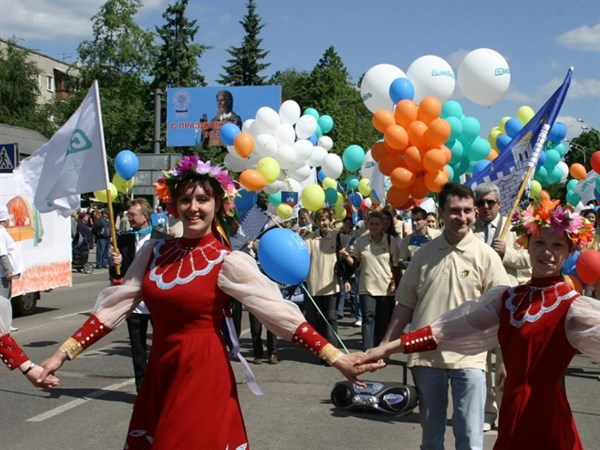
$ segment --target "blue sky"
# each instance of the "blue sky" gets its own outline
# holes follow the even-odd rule
[[[505,57],[511,70],[511,83],[505,97],[489,107],[478,106],[463,96],[457,87],[454,98],[462,103],[465,114],[476,117],[482,124],[482,137],[505,116],[515,117],[519,106],[529,105],[536,111],[560,84],[570,66],[576,67],[572,85],[559,117],[569,128],[568,137],[578,136],[582,126],[600,128],[600,1],[556,1],[491,1],[333,0],[257,0],[257,11],[265,25],[261,34],[263,48],[270,51],[266,61],[271,64],[265,75],[287,68],[311,70],[329,46],[333,45],[346,65],[354,82],[372,66],[382,63],[393,64],[405,71],[415,59],[425,55],[436,55],[448,61],[457,74],[461,60],[469,51],[484,47],[494,49]],[[20,44],[62,60],[75,61],[77,43],[92,36],[92,18],[104,1],[92,0],[0,0],[0,38],[5,39],[15,36]],[[214,85],[229,57],[226,48],[240,45],[244,32],[239,23],[246,11],[245,0],[225,0],[211,1],[189,0],[188,15],[197,20],[200,27],[196,42],[213,46],[200,60],[202,70],[210,85]],[[162,0],[146,1],[136,19],[143,27],[152,29],[163,22],[161,15],[169,2]]]

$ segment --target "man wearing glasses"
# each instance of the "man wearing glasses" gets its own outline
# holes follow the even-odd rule
[[[514,232],[509,231],[503,240],[499,238],[507,218],[499,214],[501,202],[499,187],[492,183],[483,183],[476,186],[474,193],[476,206],[478,214],[473,229],[475,235],[485,241],[500,257],[512,286],[524,283],[530,278],[531,274],[530,260],[527,250],[519,247],[516,243],[516,236]],[[488,368],[486,375],[487,394],[486,398],[484,431],[488,431],[494,428],[498,413],[498,402],[501,396],[496,394],[491,370],[492,352],[488,352],[487,362]],[[501,354],[497,351],[496,363],[497,371],[501,364]]]

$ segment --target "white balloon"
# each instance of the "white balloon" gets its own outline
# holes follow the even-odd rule
[[[263,189],[264,192],[269,195],[281,191],[280,187],[277,184],[275,184],[279,182],[277,181],[274,182],[265,186]]]
[[[255,138],[260,135],[263,134],[270,134],[272,135],[273,133],[269,131],[268,127],[267,127],[262,123],[256,120],[250,125],[249,131]]]
[[[228,153],[224,159],[224,164],[226,168],[233,172],[242,172],[248,168],[247,164],[247,160],[231,153]]]
[[[275,137],[279,146],[286,145],[292,145],[296,138],[294,127],[290,124],[286,123],[280,123],[277,128],[275,133]]]
[[[254,152],[258,152],[262,156],[267,157],[271,157],[277,152],[278,144],[274,136],[267,134],[262,134],[255,137],[255,147]]]
[[[255,119],[247,119],[243,122],[242,126],[242,130],[240,131],[246,132],[250,132],[251,127],[254,122],[255,122]]]
[[[252,152],[247,159],[248,168],[256,168],[256,167],[258,163],[263,157],[263,156],[255,152]]]
[[[316,118],[310,115],[302,115],[298,120],[295,125],[296,134],[299,139],[306,139],[314,134],[318,126]]]
[[[557,165],[561,170],[562,171],[561,182],[565,182],[569,175],[569,168],[565,161],[559,161],[557,164]]]
[[[281,169],[286,170],[290,168],[296,160],[296,153],[294,147],[290,145],[286,145],[279,147],[277,153],[273,157],[279,164]]]
[[[318,167],[322,165],[323,161],[328,154],[328,152],[323,147],[319,146],[314,146],[312,150],[312,153],[308,161],[308,164],[313,167]]]
[[[306,162],[310,157],[313,151],[313,145],[310,141],[305,139],[301,139],[293,143],[293,147],[294,147],[296,151],[297,161]]]
[[[412,82],[415,92],[413,102],[418,103],[424,98],[428,96],[435,96],[442,103],[448,100],[454,92],[456,80],[454,72],[449,64],[443,59],[437,56],[431,55],[426,55],[415,60],[409,67],[406,73],[408,78]]]
[[[509,66],[505,58],[493,49],[481,48],[472,51],[466,55],[459,66],[458,75],[458,83],[465,96],[474,103],[484,106],[489,106],[502,98],[508,89],[511,79]]]
[[[236,156],[239,156],[234,146],[232,145],[228,145],[226,146],[228,153],[232,154]]]
[[[301,113],[301,109],[297,102],[293,100],[288,100],[281,104],[279,110],[279,114],[281,122],[293,125],[297,122],[300,117]]]
[[[324,158],[322,165],[322,169],[326,176],[335,179],[339,178],[343,171],[343,163],[341,158],[337,154],[331,153]]]
[[[301,167],[291,171],[287,171],[288,176],[300,182],[306,180],[311,174],[311,167],[307,164],[305,164],[301,166]]]
[[[389,89],[392,82],[397,78],[406,77],[405,73],[396,66],[389,64],[379,64],[368,69],[363,78],[361,83],[360,90],[362,101],[369,110],[374,113],[381,109],[386,109],[392,111],[394,106],[389,94]]]
[[[262,126],[271,134],[275,133],[276,129],[280,122],[279,115],[276,111],[269,107],[262,107],[257,110],[256,116],[256,121],[261,123]]]
[[[333,146],[333,141],[331,137],[326,135],[323,135],[318,138],[318,145],[322,147],[327,151],[331,150]]]

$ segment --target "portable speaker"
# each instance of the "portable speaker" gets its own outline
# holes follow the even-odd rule
[[[360,387],[349,381],[342,381],[335,384],[331,394],[331,400],[336,407],[344,409],[370,410],[392,415],[402,415],[410,413],[418,404],[418,396],[415,387],[406,384],[381,382],[365,382],[366,386],[365,388]]]

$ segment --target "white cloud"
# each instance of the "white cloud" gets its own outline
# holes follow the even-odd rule
[[[556,37],[555,41],[559,44],[567,48],[593,52],[600,52],[600,23],[591,27],[589,26],[582,26],[564,33]]]
[[[565,124],[567,129],[566,139],[572,139],[578,136],[582,133],[581,124],[576,117],[570,116],[561,116],[559,115],[556,120]]]
[[[566,97],[571,100],[585,98],[596,97],[600,97],[600,79],[577,79],[573,78],[570,85],[569,90]],[[564,79],[555,78],[544,85],[540,90],[541,94],[549,97],[561,84]]]

